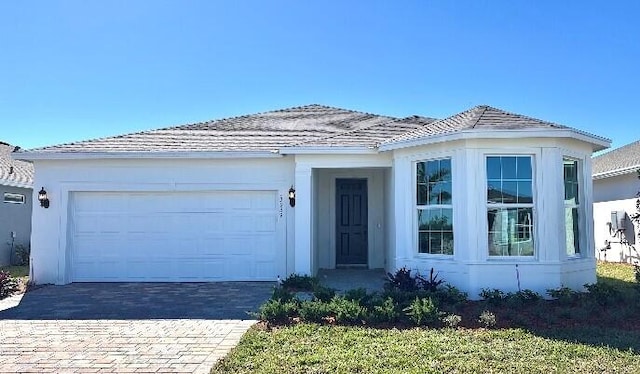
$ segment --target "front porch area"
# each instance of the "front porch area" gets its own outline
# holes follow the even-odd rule
[[[339,292],[343,292],[354,289],[363,288],[370,292],[379,292],[383,290],[385,282],[387,278],[386,273],[383,269],[320,269],[317,274],[318,279],[322,285],[336,290]]]

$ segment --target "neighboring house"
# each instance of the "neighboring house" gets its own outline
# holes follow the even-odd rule
[[[630,218],[636,211],[637,194],[640,189],[640,182],[637,172],[640,168],[640,140],[593,158],[594,220],[594,232],[597,258],[606,261],[631,263],[640,260],[639,248],[636,244],[638,232],[638,226],[633,224]]]
[[[0,197],[2,201],[0,205],[0,266],[11,264],[15,259],[16,246],[28,247],[31,233],[31,226],[33,165],[29,162],[14,160],[11,155],[16,147],[0,141]]]
[[[519,287],[540,291],[562,285],[578,289],[596,280],[592,217],[591,154],[608,146],[609,140],[574,129],[481,105],[443,120],[414,116],[401,119],[317,105],[306,106],[37,149],[20,153],[17,157],[35,162],[35,187],[46,189],[50,208],[34,208],[32,241],[33,275],[36,283],[124,281],[272,281],[292,273],[315,274],[319,269],[341,267],[383,268],[392,271],[403,266],[427,273],[433,266],[443,279],[474,296],[485,287],[514,291]]]

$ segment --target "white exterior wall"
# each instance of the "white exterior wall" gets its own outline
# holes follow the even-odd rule
[[[640,189],[640,182],[635,172],[593,180],[594,200],[593,208],[594,216],[594,233],[596,252],[596,256],[599,260],[613,262],[622,262],[633,263],[640,260],[639,248],[637,244],[638,235],[640,228],[629,220],[630,216],[636,212],[636,195]],[[622,236],[612,234],[609,229],[612,211],[624,211],[627,215],[626,229]],[[605,241],[610,241],[610,248],[606,249]],[[626,239],[629,244],[622,244],[620,239]]]
[[[508,291],[518,291],[516,264],[519,275],[521,289],[530,289],[544,294],[546,289],[564,286],[579,289],[583,284],[595,282],[595,262],[591,205],[592,197],[590,178],[591,162],[591,150],[587,144],[569,140],[535,138],[531,139],[474,140],[434,144],[427,146],[409,148],[394,151],[393,184],[394,182],[396,268],[404,266],[426,275],[433,267],[445,281],[469,293],[470,298],[477,298],[481,288],[498,288]],[[491,258],[488,254],[485,156],[500,155],[532,154],[534,161],[534,232],[535,254],[532,258]],[[452,157],[453,192],[454,256],[419,254],[417,247],[417,211],[415,201],[415,161]],[[579,226],[583,237],[581,243],[582,252],[579,257],[567,258],[565,244],[563,189],[563,155],[580,159],[584,169],[581,174],[583,216]]]
[[[37,193],[33,195],[32,238],[32,279],[39,284],[49,283],[62,284],[70,282],[68,237],[70,228],[68,224],[69,206],[69,195],[75,191],[119,191],[123,192],[140,191],[205,191],[228,190],[276,190],[282,195],[282,219],[286,220],[287,232],[287,249],[293,248],[294,239],[293,230],[294,211],[288,204],[287,191],[293,183],[294,165],[291,158],[272,158],[268,159],[205,160],[196,159],[56,160],[39,160],[35,162],[35,185],[46,188],[50,201],[50,207],[46,209],[40,207],[37,201]],[[287,272],[293,272],[295,257],[292,250],[287,250]]]
[[[637,177],[637,174],[634,172],[626,174],[605,178],[593,180],[594,196],[594,203],[631,199],[634,198],[640,189],[640,181]]]

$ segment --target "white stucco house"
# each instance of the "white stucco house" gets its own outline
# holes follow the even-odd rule
[[[638,226],[631,221],[630,217],[637,212],[636,203],[638,199],[637,194],[640,189],[640,180],[637,173],[640,168],[640,140],[626,145],[593,158],[594,220],[594,232],[597,258],[604,261],[633,263],[640,261],[639,248],[636,243],[638,236]]]
[[[32,243],[34,282],[59,284],[94,281],[272,281],[292,273],[315,274],[319,269],[340,267],[383,268],[392,271],[402,266],[425,272],[434,267],[446,281],[475,296],[483,287],[517,290],[519,277],[520,287],[540,291],[561,285],[576,288],[595,281],[591,170],[591,153],[608,147],[610,141],[582,131],[481,105],[442,120],[416,116],[396,118],[318,105],[300,107],[24,151],[18,157],[35,162],[35,187],[45,191],[50,207],[34,207]]]
[[[12,157],[13,151],[20,148],[0,140],[0,196],[1,200],[0,205],[0,266],[15,264],[17,260],[16,252],[19,247],[28,248],[31,234],[32,188],[34,170],[32,163],[16,160]]]

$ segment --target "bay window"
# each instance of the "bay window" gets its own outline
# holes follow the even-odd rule
[[[417,208],[418,240],[417,246],[419,253],[448,255],[453,255],[452,188],[451,158],[416,162],[416,204]]]
[[[580,254],[579,219],[580,204],[579,187],[579,164],[577,160],[565,158],[563,160],[564,188],[564,210],[566,241],[566,252],[568,256],[574,256]]]
[[[532,156],[487,156],[486,160],[487,182],[487,210],[488,232],[488,256],[534,256],[533,212],[534,210],[532,168]]]

